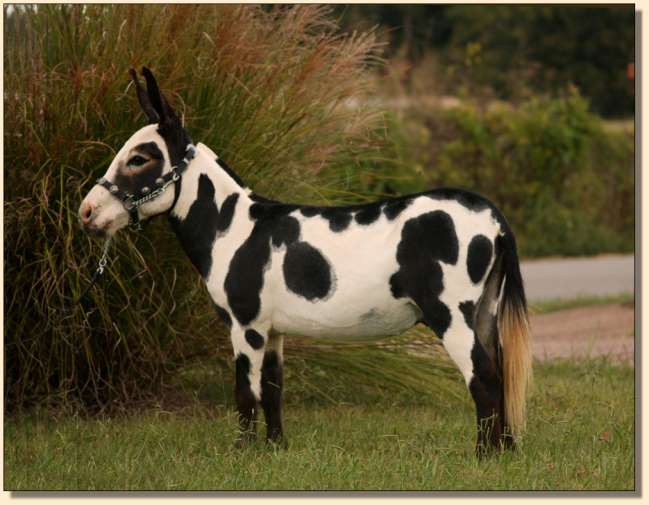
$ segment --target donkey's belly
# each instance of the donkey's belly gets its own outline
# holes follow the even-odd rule
[[[330,306],[326,303],[313,303],[309,311],[301,310],[284,310],[280,308],[275,310],[273,316],[273,328],[280,333],[309,336],[319,338],[331,338],[349,340],[375,339],[399,334],[416,324],[420,316],[420,311],[414,306],[408,303],[402,302],[379,306],[365,306],[354,309]]]

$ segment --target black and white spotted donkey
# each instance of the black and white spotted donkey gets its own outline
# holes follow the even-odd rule
[[[463,375],[477,408],[478,454],[513,447],[524,426],[526,387],[531,365],[527,310],[514,235],[500,211],[485,198],[467,191],[444,188],[363,205],[324,207],[281,203],[255,195],[224,162],[203,144],[193,145],[189,135],[164,98],[150,70],[142,68],[148,89],[141,87],[135,71],[130,70],[140,103],[150,122],[124,144],[103,176],[83,200],[78,214],[85,230],[110,237],[123,227],[165,213],[185,251],[204,280],[218,314],[229,327],[236,365],[236,397],[242,442],[252,438],[259,403],[265,412],[268,441],[284,442],[281,408],[282,396],[283,336],[292,334],[357,339],[396,335],[421,322],[434,331]]]

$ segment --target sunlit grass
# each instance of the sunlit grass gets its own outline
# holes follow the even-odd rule
[[[180,409],[158,408],[123,417],[85,419],[80,417],[56,417],[47,412],[8,420],[5,427],[5,489],[160,490],[600,490],[632,491],[634,487],[634,370],[599,360],[583,362],[564,361],[537,365],[529,412],[528,430],[520,451],[480,462],[473,455],[475,414],[468,394],[460,382],[462,395],[417,401],[396,395],[368,401],[359,390],[360,381],[348,384],[349,391],[358,393],[355,401],[301,403],[291,381],[287,382],[286,432],[290,443],[287,451],[269,447],[261,439],[243,451],[233,448],[236,420],[232,404],[225,395],[221,400],[199,398]],[[345,393],[333,390],[334,399],[345,399]]]

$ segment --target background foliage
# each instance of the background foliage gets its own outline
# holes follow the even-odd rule
[[[448,110],[422,110],[414,107],[403,112],[407,120],[403,124],[401,156],[410,160],[403,163],[411,175],[394,181],[379,178],[372,189],[387,192],[392,188],[399,192],[417,191],[421,187],[453,186],[469,189],[485,195],[499,206],[515,231],[523,256],[576,255],[632,251],[634,246],[634,139],[632,131],[607,129],[601,119],[589,111],[587,101],[574,91],[560,98],[534,97],[513,108],[505,103],[494,103],[485,109],[472,101]]]
[[[555,93],[563,91],[568,83],[576,86],[582,94],[590,100],[593,110],[608,117],[624,117],[634,113],[634,86],[627,76],[627,66],[634,61],[635,28],[634,5],[433,5],[382,4],[378,5],[349,5],[337,7],[343,26],[351,30],[376,24],[391,28],[386,36],[390,55],[405,58],[411,69],[432,53],[440,62],[435,78],[437,88],[444,80],[446,93],[456,93],[459,85],[466,86],[475,94],[479,89],[501,99],[514,100],[536,93]]]

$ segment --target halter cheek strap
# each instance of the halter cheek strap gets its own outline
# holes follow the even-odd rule
[[[168,186],[180,180],[182,174],[186,169],[189,163],[196,156],[196,147],[192,144],[187,144],[184,158],[175,166],[173,166],[171,171],[156,180],[156,189],[152,190],[146,186],[140,189],[134,194],[128,193],[122,190],[115,184],[103,178],[98,179],[96,183],[107,189],[110,193],[121,201],[124,207],[129,212],[129,226],[138,231],[142,229],[140,222],[138,211],[138,207],[162,194]],[[108,250],[110,243],[109,237],[104,244],[103,253],[96,270],[92,275],[90,284],[86,287],[76,301],[75,305],[82,302],[86,297],[88,293],[104,272],[107,262]],[[173,203],[169,210],[170,212],[177,202],[179,191],[176,191]],[[65,310],[71,310],[70,306]]]
[[[114,196],[122,202],[122,204],[129,215],[129,226],[138,231],[142,229],[139,217],[138,208],[145,203],[154,199],[162,194],[168,186],[178,181],[190,162],[195,157],[196,151],[194,144],[188,144],[186,149],[184,158],[176,165],[172,167],[171,171],[155,180],[156,188],[152,189],[146,186],[131,194],[121,189],[114,183],[104,178],[97,179],[96,183],[106,189]],[[175,196],[172,208],[175,204],[177,199]]]

